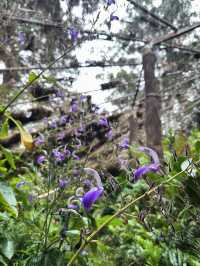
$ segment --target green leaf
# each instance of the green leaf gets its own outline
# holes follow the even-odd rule
[[[4,213],[0,212],[0,221],[8,221],[9,219],[9,218],[6,213]]]
[[[3,256],[0,255],[0,265],[5,266],[9,265],[8,264],[3,257]]]
[[[195,146],[196,152],[199,153],[200,153],[200,141],[196,141]]]
[[[37,80],[38,76],[35,72],[33,72],[33,71],[29,73],[29,75],[28,79],[30,83],[31,83],[36,80]]]
[[[7,119],[3,122],[0,132],[0,139],[3,139],[7,137],[8,135],[9,126],[8,123],[8,119]]]
[[[3,152],[3,153],[5,156],[8,162],[11,167],[11,168],[16,169],[16,168],[13,156],[11,151],[7,149],[2,146],[1,147],[1,148]]]
[[[14,253],[14,245],[13,241],[6,239],[1,239],[0,242],[0,250],[3,255],[10,260],[13,257]]]
[[[6,175],[7,173],[8,172],[6,167],[0,167],[0,174]]]
[[[18,216],[18,212],[16,207],[17,205],[16,199],[12,188],[8,186],[2,182],[0,182],[0,210],[6,211],[8,213],[12,216],[16,218]]]

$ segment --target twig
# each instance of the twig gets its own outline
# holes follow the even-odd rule
[[[178,29],[170,23],[164,19],[159,17],[159,16],[146,9],[146,8],[137,3],[133,0],[126,0],[135,6],[137,8],[141,10],[145,13],[146,13],[158,21],[169,27],[175,31],[179,30]]]
[[[1,115],[5,113],[5,112],[16,100],[18,98],[24,93],[27,89],[28,88],[45,73],[46,70],[50,68],[61,59],[64,57],[76,47],[79,43],[75,44],[77,45],[72,45],[70,48],[66,49],[66,51],[60,56],[48,65],[48,67],[44,69],[29,82],[17,93],[3,109],[0,113]]]

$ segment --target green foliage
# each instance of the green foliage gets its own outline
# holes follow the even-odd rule
[[[48,265],[65,266],[90,233],[97,229],[110,219],[115,212],[132,200],[140,196],[154,186],[157,185],[183,170],[184,172],[148,196],[146,196],[128,209],[122,212],[100,231],[96,237],[90,241],[78,258],[75,265],[86,266],[101,265],[122,266],[134,265],[167,266],[199,266],[200,231],[199,226],[200,194],[199,161],[199,141],[196,137],[200,133],[193,131],[190,137],[186,139],[179,135],[175,135],[171,132],[167,138],[163,140],[165,157],[165,162],[158,173],[150,173],[135,183],[130,182],[134,169],[127,169],[121,172],[119,176],[113,176],[113,180],[119,186],[111,185],[108,178],[104,176],[104,196],[95,203],[89,213],[85,211],[78,197],[69,202],[78,204],[78,209],[67,209],[68,200],[77,193],[77,187],[81,187],[82,181],[86,178],[81,171],[77,177],[73,175],[74,169],[80,169],[85,165],[80,161],[76,161],[72,159],[58,163],[53,160],[51,153],[56,144],[50,140],[52,135],[47,130],[46,134],[50,137],[44,144],[28,152],[29,156],[24,160],[23,156],[15,155],[8,149],[1,146],[0,171],[2,167],[0,190],[0,264],[5,265],[14,265],[18,266],[35,265],[39,266]],[[140,165],[148,165],[150,161],[149,157],[138,151],[136,146],[132,146],[129,151],[130,156],[137,159]],[[36,156],[41,153],[49,156],[47,161],[41,165],[36,165],[35,160]],[[71,183],[64,188],[58,187],[58,181],[66,176]],[[186,154],[185,149],[186,145],[190,147]],[[30,193],[34,198],[29,201]],[[73,148],[73,142],[68,146]],[[16,125],[24,132],[20,125]]]
[[[15,196],[12,188],[6,185],[5,183],[1,182],[0,183],[0,210],[1,212],[5,212],[16,218],[18,214],[17,207],[16,209],[17,204]]]

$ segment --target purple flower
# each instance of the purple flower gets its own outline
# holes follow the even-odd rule
[[[21,181],[16,184],[16,188],[19,188],[25,185],[26,184],[28,183],[25,181]]]
[[[68,206],[68,209],[78,210],[79,208],[79,206],[75,204],[68,204],[67,208]]]
[[[85,193],[82,199],[82,203],[85,210],[88,211],[89,211],[94,203],[101,197],[103,192],[103,188],[95,187],[93,187],[93,188],[89,190],[89,191]]]
[[[113,136],[113,133],[111,128],[105,135],[108,140],[112,140]]]
[[[77,112],[78,110],[78,104],[77,100],[73,100],[75,101],[72,101],[70,109],[71,112]]]
[[[39,155],[36,159],[37,164],[42,164],[45,160],[45,156],[43,155]]]
[[[79,128],[75,129],[75,135],[78,136],[82,135],[84,133],[85,129],[85,127],[81,124]]]
[[[45,143],[45,141],[44,136],[41,135],[37,137],[34,142],[35,144],[35,145],[39,146]]]
[[[60,179],[59,178],[59,182],[57,183],[59,183],[59,187],[63,189],[64,188],[70,183],[66,180]]]
[[[20,45],[24,45],[25,44],[26,34],[23,32],[19,32],[18,35],[18,40],[20,44]]]
[[[87,96],[83,95],[80,96],[80,101],[83,102],[86,100],[87,100]]]
[[[98,124],[105,127],[109,127],[108,121],[106,117],[101,117],[99,120]]]
[[[115,15],[110,15],[110,22],[114,21],[115,20],[119,20],[119,17]]]
[[[51,121],[49,125],[50,128],[53,129],[57,128],[57,122],[55,121]]]
[[[69,31],[71,39],[73,43],[77,41],[78,37],[78,31],[76,29],[72,28],[69,30]]]
[[[147,165],[139,167],[139,168],[135,171],[133,180],[136,181],[137,181],[144,175],[150,172],[157,172],[159,169],[159,165],[157,164],[149,164],[151,165]]]
[[[119,145],[120,148],[123,149],[128,149],[129,147],[129,140],[126,136],[126,139],[125,137]]]
[[[57,135],[57,140],[63,140],[65,137],[65,132],[59,132]]]
[[[159,158],[157,154],[153,149],[146,147],[139,147],[139,150],[148,154],[152,159],[155,164],[159,164],[160,163]]]
[[[59,90],[57,90],[56,93],[56,97],[58,97],[64,99],[65,95],[63,91]]]
[[[110,5],[115,4],[115,0],[106,0],[107,5],[110,6]]]
[[[69,158],[71,155],[70,149],[69,151],[66,147],[63,152],[65,155],[65,157]]]
[[[36,198],[36,196],[32,194],[29,194],[28,199],[31,204]]]
[[[65,154],[60,152],[61,151],[59,151],[55,149],[52,151],[52,153],[56,161],[59,162],[63,161],[65,158]]]
[[[67,125],[65,124],[69,122],[69,117],[67,115],[63,115],[60,117],[59,124],[60,125],[62,126]]]

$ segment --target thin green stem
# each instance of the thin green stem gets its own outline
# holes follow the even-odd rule
[[[49,69],[61,59],[64,57],[76,47],[80,42],[75,45],[73,45],[69,48],[60,56],[52,62],[36,76],[21,89],[10,101],[4,108],[1,112],[1,115],[5,113],[6,110],[18,99],[27,89],[28,88],[37,80]]]
[[[174,179],[178,176],[182,174],[186,171],[191,167],[191,164],[188,168],[174,175],[169,177],[166,181],[164,181],[158,185],[151,189],[135,199],[134,199],[126,205],[120,209],[114,214],[109,218],[92,233],[88,237],[85,241],[76,252],[68,263],[67,266],[72,266],[75,261],[79,255],[84,249],[97,235],[102,229],[106,226],[115,218],[121,214],[125,211],[130,207],[140,200],[148,196],[154,192],[160,187],[168,183]]]

